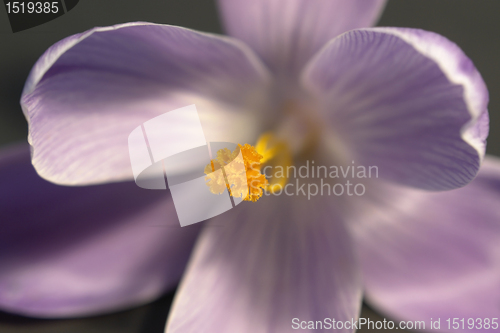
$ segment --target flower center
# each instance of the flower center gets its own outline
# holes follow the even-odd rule
[[[268,180],[261,170],[262,166],[281,167],[283,171],[292,165],[292,156],[298,159],[306,159],[314,153],[318,144],[321,127],[315,120],[310,111],[306,109],[302,103],[290,100],[282,104],[281,111],[282,121],[278,125],[275,131],[262,134],[258,139],[255,147],[249,144],[239,144],[233,152],[226,148],[219,150],[216,157],[205,168],[207,185],[213,194],[221,194],[227,189],[230,195],[234,197],[239,197],[246,201],[256,201],[263,195],[263,191],[274,193],[281,190],[288,181],[288,175],[275,176]]]
[[[279,141],[270,133],[265,133],[259,138],[255,147],[248,144],[243,145],[239,144],[233,152],[226,148],[217,151],[217,156],[206,166],[204,171],[207,175],[205,179],[211,192],[215,194],[222,194],[226,188],[232,197],[239,197],[246,201],[257,201],[263,194],[264,190],[272,193],[280,189],[287,181],[285,177],[274,179],[269,183],[264,174],[261,173],[262,164],[267,162],[286,167],[292,165],[291,155],[286,143]],[[242,159],[238,159],[240,152]],[[217,170],[221,170],[222,172],[215,173]]]
[[[322,129],[321,123],[317,114],[314,106],[307,107],[306,101],[295,100],[289,99],[284,102],[281,108],[282,112],[282,118],[277,127],[275,132],[277,138],[281,141],[287,142],[290,148],[291,153],[296,160],[306,159],[316,151]]]

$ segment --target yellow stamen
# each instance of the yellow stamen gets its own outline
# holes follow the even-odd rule
[[[287,178],[283,177],[269,184],[264,174],[261,173],[261,167],[263,163],[273,160],[275,165],[280,165],[283,167],[287,167],[291,165],[291,155],[287,145],[283,142],[279,142],[269,132],[260,137],[255,147],[248,144],[240,145],[232,152],[226,148],[219,150],[215,159],[205,167],[206,180],[211,192],[215,194],[222,194],[226,188],[231,196],[236,197],[240,197],[247,201],[256,201],[262,196],[264,188],[267,192],[273,193],[281,188],[287,183]],[[222,172],[214,173],[219,170],[223,165]],[[242,160],[237,158],[241,152]]]

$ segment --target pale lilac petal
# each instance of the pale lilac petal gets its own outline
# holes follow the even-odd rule
[[[174,301],[166,329],[168,333],[186,332],[231,333],[291,332],[294,318],[301,320],[322,320],[329,317],[338,320],[350,320],[357,317],[361,305],[360,282],[350,240],[346,235],[342,222],[328,201],[322,201],[320,206],[311,204],[303,197],[288,197],[283,195],[279,197],[264,197],[255,203],[245,203],[215,219],[203,230]],[[335,332],[353,332],[349,329],[340,329]]]
[[[134,129],[149,119],[172,110],[193,104],[197,107],[207,141],[248,142],[258,135],[256,128],[258,113],[266,99],[264,91],[269,83],[269,74],[254,53],[240,41],[172,26],[143,23],[130,23],[106,28],[96,28],[84,33],[70,37],[54,45],[40,58],[30,74],[22,96],[22,106],[29,123],[29,140],[33,148],[33,164],[42,177],[61,184],[91,184],[132,179],[132,172],[127,148],[128,136]],[[187,122],[178,126],[188,136],[190,129]],[[174,136],[169,144],[175,144],[179,139]]]
[[[297,74],[307,61],[331,39],[346,31],[357,28],[368,27],[374,24],[378,18],[385,4],[385,0],[255,0],[251,1],[243,0],[219,0],[222,17],[229,35],[239,38],[252,47],[270,67],[274,71],[284,76]]]
[[[352,225],[362,262],[367,299],[372,306],[386,315],[397,319],[425,321],[427,331],[431,320],[441,319],[441,331],[466,332],[491,332],[493,329],[447,329],[446,318],[465,318],[465,324],[469,318],[491,319],[500,317],[500,210],[500,159],[487,157],[476,179],[464,188],[444,193],[432,193],[392,186],[381,188],[377,195],[364,203],[362,216],[356,217]]]
[[[446,190],[463,186],[473,179],[484,155],[486,138],[488,133],[488,116],[487,111],[488,91],[480,75],[472,63],[455,44],[437,34],[420,30],[393,28],[374,28],[351,31],[333,40],[311,61],[303,74],[303,83],[320,104],[322,115],[331,126],[324,132],[336,136],[334,150],[337,155],[360,164],[378,167],[380,177],[414,187],[431,190]]]
[[[142,190],[132,182],[86,187],[65,187],[52,184],[39,177],[31,165],[28,144],[2,151],[0,164],[0,309],[26,315],[43,317],[88,315],[121,309],[150,301],[176,285],[182,274],[197,235],[197,228],[180,228],[170,196],[165,192]]]

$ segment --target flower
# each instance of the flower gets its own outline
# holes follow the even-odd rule
[[[363,291],[370,303],[396,318],[427,321],[431,318],[498,318],[499,230],[497,208],[500,161],[487,157],[477,177],[469,186],[449,192],[432,192],[460,188],[474,179],[483,158],[488,127],[487,90],[477,70],[457,46],[439,35],[421,30],[393,28],[369,28],[381,10],[384,1],[325,1],[287,0],[265,1],[221,0],[220,5],[230,37],[222,37],[170,26],[136,23],[96,29],[66,39],[51,47],[36,64],[23,91],[22,105],[29,122],[33,164],[40,175],[53,182],[68,185],[95,185],[78,189],[58,187],[41,180],[29,165],[27,151],[19,147],[3,153],[0,166],[7,190],[0,208],[12,221],[1,234],[0,306],[11,311],[38,316],[83,315],[118,309],[150,300],[182,279],[167,326],[167,332],[291,332],[292,319],[349,321],[358,316]],[[270,196],[240,206],[202,226],[178,228],[173,205],[166,193],[143,191],[124,181],[131,179],[126,143],[131,129],[156,115],[193,103],[198,107],[207,140],[254,143],[261,134],[269,132],[287,144],[297,164],[305,159],[328,165],[350,165],[351,160],[378,167],[381,179],[370,182],[364,196],[316,197],[312,200],[297,196]],[[180,123],[179,134],[190,131]]]

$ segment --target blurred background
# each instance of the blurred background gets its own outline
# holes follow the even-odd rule
[[[66,14],[46,24],[13,34],[10,28],[6,10],[0,9],[0,148],[14,142],[27,141],[27,124],[20,108],[19,101],[24,83],[32,66],[45,50],[60,39],[96,27],[134,21],[141,21],[177,25],[208,32],[222,33],[214,0],[80,0],[79,4]],[[490,93],[490,130],[487,153],[500,157],[500,68],[500,0],[390,0],[378,25],[386,26],[412,27],[436,32],[457,43],[472,60],[483,76]],[[173,295],[173,291],[153,303],[127,311],[90,318],[47,320],[27,318],[0,312],[0,333],[101,333],[159,333],[163,332]],[[375,320],[384,316],[365,306],[361,316]],[[404,332],[394,330],[390,332]]]

